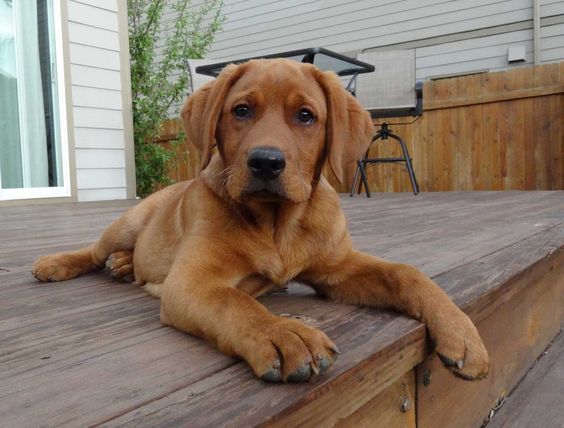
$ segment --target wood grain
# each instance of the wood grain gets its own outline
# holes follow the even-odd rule
[[[564,284],[564,252],[560,251],[553,256],[548,263],[537,265],[515,281],[515,289],[520,290],[510,297],[498,295],[498,300],[488,308],[488,315],[477,323],[477,327],[490,354],[491,364],[487,378],[479,382],[467,382],[454,378],[442,365],[436,356],[431,357],[418,367],[418,426],[422,428],[435,427],[439,419],[443,428],[479,427],[490,409],[496,406],[497,402],[505,397],[525,374],[540,354],[559,332],[564,314],[563,308]],[[430,385],[425,381],[425,377],[429,378],[429,372],[431,380]]]
[[[488,428],[510,427],[515,428],[534,428],[559,427],[564,419],[564,408],[561,404],[564,400],[564,392],[562,388],[564,381],[564,334],[561,333],[539,359],[503,405],[488,424]]]
[[[334,426],[337,428],[349,428],[395,427],[416,428],[415,401],[416,397],[415,392],[415,375],[414,370],[410,370],[404,376],[400,377],[397,381],[381,392],[352,414],[345,418],[338,421]]]
[[[343,351],[333,368],[314,382],[301,385],[266,385],[255,378],[247,365],[221,354],[202,341],[164,326],[159,323],[159,303],[134,285],[113,283],[102,272],[55,284],[38,284],[28,272],[35,257],[49,252],[80,247],[97,238],[102,229],[136,201],[114,202],[49,205],[40,207],[2,207],[0,213],[0,317],[0,411],[5,425],[128,425],[132,426],[179,425],[204,426],[314,423],[321,426],[326,421],[360,421],[362,414],[368,415],[377,395],[386,409],[393,404],[393,392],[402,376],[425,358],[425,329],[421,324],[394,313],[333,303],[319,299],[309,288],[292,283],[288,293],[277,293],[260,298],[272,313],[297,317],[324,330]],[[517,281],[538,264],[544,267],[564,244],[564,192],[475,192],[467,193],[425,193],[416,198],[408,194],[381,194],[374,198],[341,198],[355,247],[389,259],[414,264],[434,278],[476,320],[491,317],[506,298],[511,301],[527,289],[528,282]]]

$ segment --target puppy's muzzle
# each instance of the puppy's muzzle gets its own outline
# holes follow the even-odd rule
[[[271,147],[259,147],[252,149],[249,153],[247,163],[249,169],[253,177],[256,178],[267,181],[275,179],[282,173],[286,166],[285,154],[279,149]]]

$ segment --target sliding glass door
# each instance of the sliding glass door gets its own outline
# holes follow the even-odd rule
[[[60,58],[54,22],[55,12],[52,0],[0,0],[0,199],[15,199],[69,195],[68,171],[68,158],[66,136],[61,130],[60,97],[63,86],[61,79],[62,64]]]

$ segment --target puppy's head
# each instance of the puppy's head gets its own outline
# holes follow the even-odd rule
[[[241,65],[232,65],[226,68],[215,81],[209,83],[189,97],[181,112],[187,137],[201,152],[203,170],[210,162],[212,147],[216,143],[223,165],[222,184],[232,199],[240,201],[250,198],[272,201],[283,199],[299,202],[307,200],[320,176],[324,163],[328,158],[331,169],[339,181],[343,181],[343,165],[361,156],[369,144],[372,131],[372,125],[369,115],[344,88],[339,78],[331,72],[323,72],[311,65],[279,59],[251,61]]]

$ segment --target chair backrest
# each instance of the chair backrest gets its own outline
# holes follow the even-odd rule
[[[359,74],[356,79],[356,85],[355,90],[358,101],[375,117],[388,117],[393,115],[402,116],[413,115],[408,113],[415,110],[417,102],[416,92],[415,55],[415,50],[397,50],[393,51],[380,51],[357,54],[357,59],[375,65],[375,71],[371,73]]]
[[[188,59],[188,66],[190,74],[190,82],[191,88],[190,93],[195,91],[206,83],[215,79],[214,77],[209,76],[197,73],[195,70],[197,66],[207,65],[218,61],[219,60],[196,59]]]

